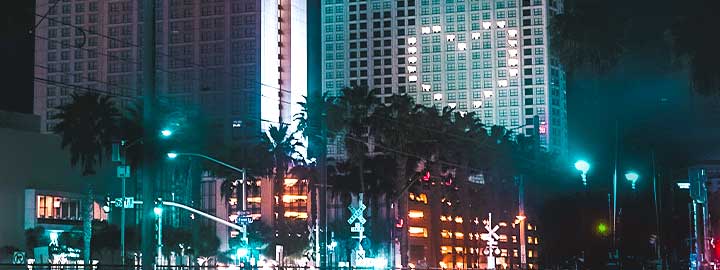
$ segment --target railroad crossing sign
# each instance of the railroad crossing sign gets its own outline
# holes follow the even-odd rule
[[[351,216],[347,221],[349,224],[353,224],[356,220],[361,224],[365,224],[366,220],[363,216],[364,211],[367,207],[363,203],[363,194],[361,193],[360,192],[358,202],[358,206],[354,208],[351,204],[348,208],[350,211],[352,215]]]
[[[348,224],[354,224],[350,229],[351,232],[359,234],[351,237],[358,240],[357,248],[353,252],[358,256],[364,258],[364,250],[362,246],[362,240],[365,238],[364,233],[364,225],[367,221],[364,217],[364,212],[367,208],[363,201],[363,193],[359,193],[356,201],[353,197],[353,201],[348,208],[351,213],[351,217],[347,220]]]
[[[487,257],[487,269],[496,269],[495,256],[499,256],[501,253],[498,247],[498,243],[499,235],[496,233],[499,228],[499,225],[492,225],[492,214],[488,212],[488,219],[482,221],[485,225],[486,233],[481,234],[481,239],[486,241],[486,246],[483,250],[483,254]]]

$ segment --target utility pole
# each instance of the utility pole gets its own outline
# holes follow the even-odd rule
[[[619,264],[619,257],[617,243],[617,233],[616,229],[617,217],[617,192],[618,170],[618,160],[619,156],[618,151],[619,145],[618,122],[616,119],[615,126],[615,157],[614,162],[613,185],[613,201],[612,224],[612,255],[611,261],[615,262],[617,267]]]
[[[242,205],[242,211],[244,214],[247,210],[247,186],[246,169],[242,169],[241,176],[242,174]],[[242,241],[246,248],[247,247],[249,242],[247,230],[247,222],[243,222],[242,225],[243,229],[242,236]]]
[[[520,229],[519,231],[520,243],[520,269],[523,270],[527,269],[526,243],[526,226],[525,219],[526,221],[524,202],[524,176],[521,174],[518,178],[519,184],[518,182],[519,188],[518,196],[519,208],[519,213],[518,217]]]
[[[659,209],[659,205],[657,191],[657,176],[655,158],[655,153],[653,149],[651,152],[652,169],[653,191],[653,198],[656,222],[656,229],[657,235],[655,241],[655,247],[656,251],[657,263],[656,268],[661,269],[663,264],[661,254],[661,237],[660,224]]]
[[[125,253],[125,237],[126,215],[125,207],[126,185],[126,180],[127,174],[130,170],[127,168],[126,161],[126,157],[124,152],[125,140],[121,141],[119,150],[120,154],[121,167],[124,172],[121,176],[121,191],[122,205],[121,209],[120,241],[121,248],[120,250],[121,262],[124,266],[126,262]]]
[[[155,81],[155,70],[156,66],[155,49],[155,0],[143,0],[143,23],[142,55],[143,107],[143,133],[144,143],[143,148],[142,199],[151,203],[154,194],[156,171],[155,165],[157,157],[154,139],[156,130],[155,110],[154,105],[156,96]],[[154,210],[151,205],[145,205],[142,209],[143,215],[141,233],[142,249],[142,270],[153,270],[153,259],[155,256],[153,246],[153,221],[155,217]]]

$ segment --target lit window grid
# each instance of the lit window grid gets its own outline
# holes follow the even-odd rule
[[[445,20],[431,20],[425,16],[421,15],[421,13],[416,7],[416,25],[414,29],[408,28],[406,32],[406,37],[414,37],[409,34],[415,33],[417,52],[423,53],[423,44],[426,44],[425,48],[433,55],[442,55],[440,62],[443,69],[448,67],[450,65],[446,65],[446,61],[450,63],[446,56],[450,54],[446,50],[451,47],[447,43],[453,42],[457,43],[461,40],[466,40],[469,44],[467,52],[471,52],[472,49],[470,45],[473,39],[472,32],[474,14],[467,7],[464,14],[466,35],[455,32],[451,34],[455,37],[450,38],[441,30],[450,29],[459,29],[457,21],[451,19],[449,23],[447,19],[452,16],[444,16]],[[546,51],[546,33],[538,31],[539,26],[545,25],[543,14],[541,15],[534,13],[530,16],[522,16],[521,8],[519,5],[514,8],[506,8],[506,10],[515,10],[516,18],[506,18],[507,23],[503,29],[516,30],[517,32],[516,36],[518,41],[518,59],[522,59],[523,55],[521,50],[527,47],[533,49],[537,54],[537,50]],[[483,108],[474,108],[470,98],[467,102],[450,101],[452,100],[446,98],[432,102],[423,101],[420,89],[423,89],[423,82],[419,79],[423,77],[418,75],[418,81],[413,84],[399,85],[404,87],[420,104],[428,105],[447,106],[449,102],[460,108],[468,108],[468,110],[480,110]],[[521,23],[524,18],[530,18],[533,29],[529,37],[533,41],[538,38],[536,35],[542,33],[543,45],[536,45],[526,46],[522,45],[522,41],[525,37],[523,35],[523,28]],[[521,104],[517,105],[522,109],[523,113],[525,108],[532,108],[534,112],[541,108],[547,112],[546,115],[550,114],[549,106],[550,102],[547,86],[550,82],[546,75],[545,75],[543,88],[545,88],[544,93],[545,106],[533,105],[524,106]],[[498,29],[481,30],[480,33],[488,32],[489,44],[496,45],[503,38],[508,39],[512,35],[493,35],[492,32]],[[455,82],[455,83],[446,78],[442,78],[427,85],[440,85],[446,87],[450,86],[456,89],[460,89],[460,84]],[[521,93],[524,88],[523,83],[524,76],[521,71],[525,65],[519,60],[518,70],[520,70],[518,77],[519,82],[516,87]],[[418,61],[416,67],[417,73],[427,72],[427,70],[435,70],[435,67],[431,68],[425,64],[425,61]],[[502,49],[494,48],[489,51],[493,51],[492,56],[489,62],[494,64],[490,67],[493,68],[498,62],[497,52],[501,50],[508,49],[509,46],[505,46],[506,48]],[[430,28],[429,35],[437,36],[442,38],[435,38],[423,40],[422,35],[422,26],[427,26]],[[475,62],[468,59],[465,70],[466,77],[470,77],[470,73],[473,68],[469,62]],[[471,96],[470,92],[474,89],[473,82],[465,84],[464,88],[469,90],[465,92],[467,96]],[[371,69],[368,69],[368,76],[362,78],[372,84],[375,78],[371,73]],[[519,115],[515,122],[520,124],[525,122],[525,115]],[[439,91],[446,95],[448,91],[444,89],[438,89],[438,87],[433,87],[432,92]],[[543,53],[543,63],[541,66],[547,67],[548,65],[547,57]],[[487,119],[482,119],[487,123],[497,123],[497,119],[491,118]],[[440,48],[439,52],[433,52],[433,50],[438,50],[432,47],[431,44],[440,42],[439,46],[435,47]],[[364,13],[368,14],[368,19],[364,22],[370,22],[371,11],[371,7],[368,7],[368,11]],[[371,64],[373,58],[370,52],[370,48],[368,48],[368,63]],[[493,109],[497,110],[500,106],[494,101],[490,103],[493,105]],[[500,89],[493,85],[491,89],[496,92],[505,89]],[[352,78],[343,78],[347,86]],[[402,74],[393,74],[393,84],[398,75],[404,75]],[[393,31],[393,41],[398,39],[397,38],[395,31]],[[497,24],[491,19],[491,25],[497,28]],[[396,47],[393,47],[393,56],[396,57]],[[466,59],[470,57],[470,53],[465,53]],[[444,13],[446,9],[440,9],[440,14]],[[451,53],[456,53],[459,51],[455,48]],[[404,57],[408,58],[408,50],[404,56]],[[333,87],[339,87],[336,82]],[[497,111],[491,114],[493,115],[497,115]],[[409,46],[406,42],[405,49]],[[457,66],[452,67],[457,71]],[[438,72],[446,72],[444,69]],[[368,23],[368,27],[371,28],[370,23]],[[564,111],[563,109],[561,114],[564,115]],[[324,77],[327,72],[323,72]],[[393,92],[398,90],[393,88]],[[510,20],[515,20],[514,22],[510,22]],[[536,88],[537,84],[532,86]],[[491,11],[496,7],[492,7]],[[482,35],[483,39],[486,35]],[[495,76],[493,80],[497,79]],[[454,23],[456,25],[450,25]]]

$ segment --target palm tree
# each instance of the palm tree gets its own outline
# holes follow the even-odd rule
[[[105,158],[110,155],[111,147],[117,131],[117,121],[121,115],[110,97],[88,92],[83,94],[73,94],[71,103],[63,105],[58,108],[60,112],[53,118],[61,121],[52,130],[62,137],[61,148],[70,150],[72,166],[80,166],[83,175],[94,175],[96,166],[100,166]]]
[[[299,162],[302,158],[296,147],[303,147],[303,144],[295,138],[295,134],[289,132],[289,126],[285,124],[281,124],[278,126],[271,126],[266,133],[266,136],[261,138],[261,144],[270,155],[274,170],[273,175],[274,179],[273,183],[275,196],[282,198],[284,183],[284,179],[291,165]],[[276,211],[279,217],[284,217],[284,207],[282,203],[278,203],[276,207]]]
[[[347,152],[347,157],[350,162],[356,166],[361,173],[365,171],[364,164],[369,150],[367,140],[372,137],[374,131],[371,127],[369,121],[370,116],[378,104],[375,92],[370,90],[366,87],[358,87],[343,88],[342,95],[331,100],[331,105],[327,110],[327,120],[328,136],[342,141]],[[365,187],[364,173],[358,174],[361,189]]]
[[[112,143],[115,137],[117,129],[116,124],[120,114],[109,96],[102,96],[95,93],[88,92],[83,94],[73,94],[71,103],[59,106],[60,112],[53,118],[61,121],[54,127],[54,132],[59,134],[62,138],[61,147],[69,149],[71,157],[71,166],[80,166],[83,175],[93,175],[97,166],[101,166],[104,159],[110,155]],[[92,237],[93,201],[92,185],[88,183],[88,195],[85,205],[85,212],[83,220],[84,259],[87,265],[90,261],[90,242]]]
[[[567,71],[572,72],[579,69],[588,69],[594,72],[606,72],[616,65],[624,52],[623,45],[626,33],[627,16],[611,9],[616,6],[611,2],[602,0],[572,0],[564,2],[564,13],[553,16],[550,21],[551,37],[550,41],[553,54],[558,57]],[[613,16],[606,15],[613,14]]]
[[[676,19],[669,32],[670,39],[672,43],[675,54],[688,69],[690,78],[690,86],[691,90],[704,95],[711,95],[715,96],[720,95],[720,69],[715,62],[715,58],[709,56],[714,55],[716,50],[716,45],[712,42],[704,42],[698,38],[707,34],[708,30],[705,26],[716,25],[720,24],[717,14],[720,13],[720,2],[712,0],[694,0],[674,3],[674,7]]]

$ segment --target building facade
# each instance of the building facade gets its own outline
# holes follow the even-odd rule
[[[280,199],[275,197],[273,178],[269,177],[263,177],[246,183],[248,217],[252,218],[254,222],[262,222],[272,227],[278,219],[294,220],[307,222],[310,226],[313,222],[312,217],[312,203],[310,199],[314,194],[308,179],[284,178]],[[226,178],[216,177],[209,173],[205,173],[202,178],[200,207],[203,211],[235,223],[239,217],[238,213],[242,210],[242,195],[240,187],[234,188],[226,197],[222,197],[222,186]],[[207,224],[215,228],[216,235],[220,240],[220,251],[226,251],[241,244],[242,232],[208,220]],[[280,202],[283,207],[284,211],[282,218],[277,211]],[[243,185],[239,181],[235,181],[234,185]]]
[[[255,0],[210,1],[171,0],[157,2],[157,91],[170,106],[185,106],[198,109],[211,125],[211,139],[226,143],[255,137],[262,127],[279,122],[290,122],[292,115],[300,110],[298,103],[307,93],[307,51],[306,0],[283,0],[278,2]],[[129,107],[141,94],[141,61],[142,1],[126,0],[59,1],[36,0],[35,61],[35,96],[34,113],[41,117],[42,131],[51,131],[56,121],[52,120],[58,106],[69,103],[73,92],[91,91],[113,95],[122,107]]]
[[[408,213],[398,227],[408,232],[407,253],[395,257],[407,256],[407,266],[420,268],[437,267],[444,269],[486,269],[488,261],[484,251],[488,245],[482,235],[488,232],[486,228],[487,222],[491,222],[490,227],[499,226],[495,232],[498,236],[497,245],[499,253],[496,257],[497,269],[520,269],[523,254],[521,244],[525,245],[525,269],[538,269],[539,236],[531,218],[521,223],[517,216],[517,199],[513,194],[507,193],[505,203],[492,202],[494,196],[486,196],[487,188],[470,182],[456,187],[430,184],[415,188],[408,195]],[[526,241],[520,241],[521,235],[525,235]],[[492,213],[492,220],[488,220],[488,213]],[[525,231],[521,233],[521,226],[526,226]]]
[[[66,230],[82,222],[76,210],[82,211],[88,189],[88,183],[93,183],[94,194],[98,199],[111,190],[119,190],[119,181],[112,181],[116,169],[108,165],[96,168],[97,174],[84,176],[79,169],[72,167],[70,153],[61,148],[61,138],[53,134],[46,134],[39,132],[39,117],[31,114],[8,113],[0,111],[0,149],[4,150],[0,154],[0,181],[3,185],[0,195],[0,216],[7,218],[0,223],[0,246],[14,246],[22,249],[26,244],[24,230],[41,226],[49,230]],[[102,211],[96,211],[96,217],[101,220],[106,218]]]
[[[406,0],[398,1],[324,0],[322,4],[322,91],[336,96],[343,87],[365,85],[377,90],[381,100],[393,94],[405,94],[413,97],[418,104],[439,107],[451,107],[464,112],[475,111],[486,126],[500,125],[527,135],[534,134],[533,116],[539,116],[538,131],[541,144],[551,151],[564,154],[567,148],[566,94],[564,72],[556,58],[551,55],[548,25],[553,15],[562,11],[562,2],[554,0]],[[342,154],[342,149],[331,145],[327,152],[331,155]]]
[[[83,220],[87,212],[87,195],[58,191],[30,189],[25,189],[25,202],[24,227],[26,230],[38,227],[42,227],[47,231],[53,231],[59,233],[72,231],[83,224]],[[102,221],[107,219],[107,214],[102,211],[99,203],[94,200],[92,209],[93,219]]]

